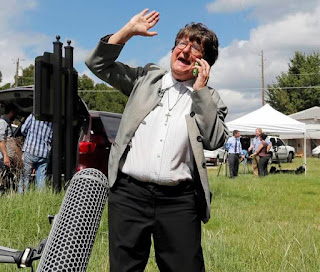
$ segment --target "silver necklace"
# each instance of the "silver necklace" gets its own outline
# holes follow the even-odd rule
[[[165,116],[167,117],[165,123],[167,124],[170,116],[171,118],[170,112],[171,114],[171,112],[177,104],[182,97],[184,93],[179,94],[177,99],[174,105],[170,108],[170,97],[169,99],[170,95],[169,90],[168,88],[168,111],[166,115]],[[181,89],[181,84],[180,87]]]

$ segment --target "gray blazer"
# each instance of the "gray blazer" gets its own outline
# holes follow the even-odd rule
[[[123,47],[122,45],[107,44],[108,36],[102,38],[97,46],[90,54],[86,60],[86,64],[91,71],[97,76],[125,94],[130,97],[129,98],[123,114],[118,133],[110,151],[108,170],[108,176],[110,187],[113,186],[116,180],[119,166],[119,162],[128,147],[130,141],[138,127],[143,120],[157,105],[160,101],[163,95],[161,88],[162,84],[162,78],[167,71],[154,64],[148,64],[144,67],[133,68],[120,62],[115,61],[119,55]],[[211,195],[209,186],[203,149],[212,150],[219,148],[223,145],[228,134],[227,128],[224,123],[224,119],[227,113],[227,109],[217,92],[209,87],[204,88],[191,94],[193,102],[190,114],[185,116],[192,150],[194,155],[195,170],[194,179],[199,206],[199,214],[204,224],[210,219],[210,209]]]

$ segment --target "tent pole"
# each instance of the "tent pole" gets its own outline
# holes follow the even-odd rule
[[[307,173],[307,167],[306,152],[307,148],[306,147],[306,133],[304,133],[304,160],[305,174],[306,177]]]

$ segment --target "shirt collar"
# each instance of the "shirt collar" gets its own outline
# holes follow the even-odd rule
[[[178,83],[180,83],[172,77],[171,72],[169,72],[165,74],[162,79],[162,89],[167,89],[172,87]]]
[[[173,78],[173,77],[170,70],[169,72],[164,75],[162,81],[162,89],[165,89],[170,88],[177,84],[177,86],[180,84],[187,88],[189,91],[193,92],[194,90],[192,86],[193,86],[195,80],[193,79],[192,79],[185,81],[180,82]]]
[[[192,92],[194,91],[193,87],[195,80],[196,79],[192,79],[185,81],[181,82],[181,84],[185,86],[188,90]]]

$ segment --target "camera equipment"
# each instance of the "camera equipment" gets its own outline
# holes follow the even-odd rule
[[[227,167],[228,167],[226,162],[227,160],[228,155],[228,151],[229,150],[225,149],[223,157],[223,161],[224,162],[220,163],[219,169],[217,175],[218,177],[219,175],[221,170],[222,164],[224,167],[225,173],[226,177],[227,175],[227,169],[225,169]]]
[[[40,259],[42,253],[47,240],[46,238],[39,243],[38,247],[34,248],[27,247],[26,249],[22,250],[21,251],[1,246],[0,247],[0,263],[12,263],[17,264],[17,267],[20,268],[31,267],[33,261]]]
[[[274,138],[271,138],[271,141],[273,148],[277,161],[280,171],[281,171],[281,167],[280,160],[278,154],[278,152],[279,146],[277,141],[276,143]],[[272,158],[272,153],[271,155],[271,160]]]
[[[290,169],[285,169],[279,170],[275,168],[277,167],[272,166],[269,173],[271,174],[286,173],[297,174],[301,174],[305,172],[305,167],[303,166],[299,166],[298,168],[294,170]]]
[[[0,263],[16,263],[18,268],[25,267],[31,267],[34,260],[40,259],[37,272],[52,272],[75,271],[82,272],[86,271],[95,238],[100,222],[103,210],[108,197],[109,189],[108,180],[102,172],[96,169],[88,168],[80,171],[73,176],[62,203],[58,214],[54,218],[50,214],[49,221],[54,222],[48,238],[42,241],[37,248],[27,248],[21,251],[0,246]]]
[[[287,173],[297,174],[301,174],[305,172],[305,167],[303,166],[299,166],[296,170],[288,169],[281,169],[280,158],[279,160],[278,151],[279,146],[277,142],[276,143],[274,138],[271,139],[271,140],[274,152],[275,152],[275,154],[279,168],[280,169],[276,169],[276,167],[274,166],[271,167],[269,172],[270,174]]]

